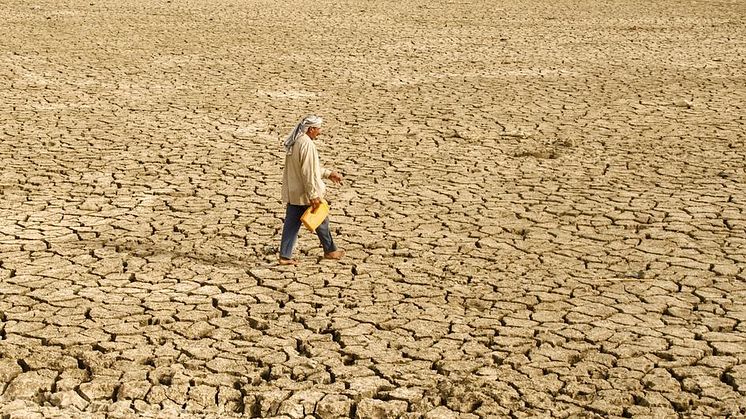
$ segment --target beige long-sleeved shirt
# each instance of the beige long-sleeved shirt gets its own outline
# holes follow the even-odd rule
[[[331,171],[322,167],[320,161],[316,147],[311,138],[305,134],[296,140],[290,153],[286,155],[285,164],[283,174],[282,195],[283,202],[295,205],[310,205],[310,200],[316,198],[323,198],[326,188],[323,180],[329,177]]]

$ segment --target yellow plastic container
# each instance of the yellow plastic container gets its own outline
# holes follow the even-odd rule
[[[312,232],[315,232],[316,228],[325,220],[329,213],[330,208],[326,200],[322,199],[320,204],[316,211],[313,211],[313,207],[309,207],[304,213],[301,218],[302,223],[306,228]]]

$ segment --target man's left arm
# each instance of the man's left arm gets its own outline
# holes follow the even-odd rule
[[[344,179],[343,178],[342,174],[339,173],[335,171],[331,171],[333,172],[329,175],[329,179],[333,182],[337,184],[342,184]]]
[[[343,177],[339,172],[325,168],[321,167],[321,174],[323,179],[328,179],[332,181],[333,183],[340,184],[343,182]]]

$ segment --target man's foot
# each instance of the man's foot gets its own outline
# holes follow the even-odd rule
[[[324,255],[324,259],[338,260],[342,258],[345,254],[345,251],[340,249],[341,250],[336,250],[332,252],[326,253]]]
[[[279,259],[279,264],[282,265],[296,265],[300,262],[298,260],[294,259],[289,259],[281,257]]]

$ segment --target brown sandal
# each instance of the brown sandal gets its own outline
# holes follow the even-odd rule
[[[295,259],[290,259],[280,258],[279,260],[279,264],[282,265],[298,265],[299,261]]]
[[[341,250],[332,251],[334,252],[325,253],[323,257],[325,259],[338,260],[342,258],[345,254],[345,251],[340,249]]]

